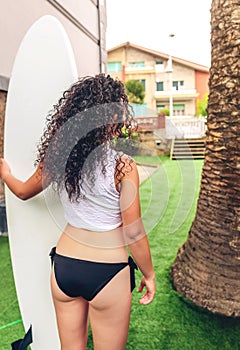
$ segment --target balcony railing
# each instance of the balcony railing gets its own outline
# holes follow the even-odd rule
[[[155,91],[155,98],[161,98],[159,99],[168,98],[172,93],[173,98],[176,97],[183,97],[187,98],[188,97],[190,98],[197,97],[197,93],[196,89],[178,89],[180,90],[173,89],[172,91],[170,90],[159,91]]]
[[[155,71],[153,66],[149,66],[135,67],[131,67],[127,66],[125,69],[126,74],[127,73],[131,73],[130,72],[132,73],[147,72],[151,71],[149,72],[153,72]]]
[[[147,70],[148,71],[150,70],[156,73],[165,73],[167,72],[164,66],[165,65],[156,65],[154,66],[138,66],[140,67],[134,66],[128,66],[125,68],[126,72],[131,71],[135,71],[140,72],[138,71],[143,71],[143,72]]]
[[[166,134],[168,138],[197,138],[204,137],[206,132],[206,118],[204,117],[182,116],[176,117],[178,116],[173,116],[171,117],[167,117],[166,120]]]

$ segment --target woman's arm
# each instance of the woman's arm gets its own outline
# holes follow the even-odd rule
[[[2,180],[15,195],[19,198],[23,200],[26,200],[31,198],[39,193],[43,190],[42,177],[42,172],[41,167],[39,164],[36,170],[31,177],[24,182],[14,177],[11,173],[10,168],[6,161],[2,158],[0,158],[0,177]]]
[[[131,171],[126,172],[121,182],[120,198],[120,202],[123,225],[123,230],[130,252],[144,276],[141,281],[139,292],[141,292],[145,286],[147,290],[140,300],[140,304],[148,304],[153,300],[156,290],[154,269],[153,267],[149,245],[148,240],[141,217],[139,190],[139,177],[136,164],[133,162],[131,165]]]

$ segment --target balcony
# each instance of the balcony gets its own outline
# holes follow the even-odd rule
[[[170,98],[168,97],[172,94],[173,99],[176,98],[184,100],[184,99],[186,100],[190,99],[195,98],[198,96],[196,89],[181,89],[177,90],[176,89],[161,91],[155,91],[154,98],[160,100],[165,100]]]
[[[145,73],[143,74],[149,73],[153,73],[155,72],[155,68],[152,66],[143,66],[141,67],[127,67],[125,68],[125,72],[128,74],[134,74]]]

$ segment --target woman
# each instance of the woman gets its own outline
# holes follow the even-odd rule
[[[36,195],[51,184],[59,193],[63,207],[67,224],[56,246],[51,252],[52,263],[51,286],[62,350],[79,350],[86,349],[88,333],[88,315],[90,318],[95,350],[124,350],[126,345],[130,318],[131,292],[134,287],[134,273],[135,263],[128,255],[128,249],[143,274],[139,288],[140,293],[146,287],[146,292],[140,299],[140,304],[147,305],[154,299],[155,289],[154,271],[148,241],[141,218],[139,196],[139,179],[136,165],[133,159],[115,150],[117,141],[123,133],[131,135],[132,127],[132,119],[124,86],[121,82],[103,74],[87,77],[81,79],[65,92],[47,119],[47,126],[39,145],[36,171],[25,183],[13,176],[5,159],[0,160],[0,175],[3,181],[16,196],[24,200],[28,199]]]

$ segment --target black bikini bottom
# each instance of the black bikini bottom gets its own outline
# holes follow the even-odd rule
[[[56,252],[55,246],[50,253],[52,264],[54,261],[54,268],[55,276],[58,286],[64,293],[70,297],[82,297],[89,301],[90,301],[102,290],[115,275],[128,265],[130,269],[131,292],[135,287],[135,272],[134,270],[138,268],[133,259],[129,255],[128,262],[112,263],[93,262],[93,261],[82,260],[61,255]]]

